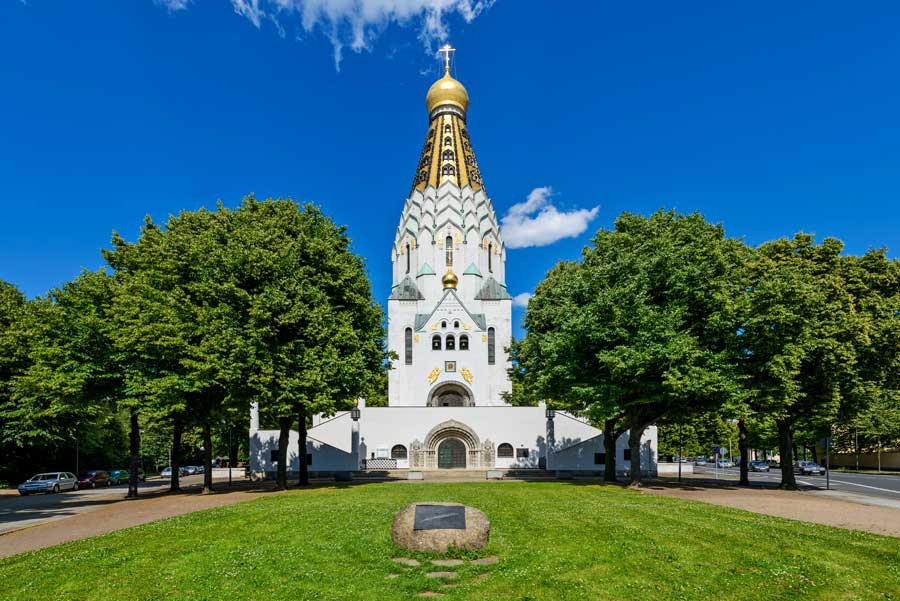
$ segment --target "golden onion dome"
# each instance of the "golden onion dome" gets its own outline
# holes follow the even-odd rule
[[[467,92],[464,86],[450,75],[450,71],[449,66],[447,66],[443,77],[436,81],[429,89],[426,96],[426,106],[429,114],[437,107],[443,105],[452,105],[458,107],[463,111],[467,111],[469,101]]]
[[[453,272],[452,268],[448,268],[447,272],[442,278],[443,289],[457,289],[458,279],[457,275]]]

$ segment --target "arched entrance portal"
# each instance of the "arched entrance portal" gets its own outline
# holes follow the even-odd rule
[[[466,459],[467,451],[463,442],[456,438],[447,438],[440,443],[437,450],[438,460],[438,469],[466,469]]]
[[[474,405],[471,392],[464,386],[455,382],[438,385],[430,394],[427,404],[431,407],[469,407]]]

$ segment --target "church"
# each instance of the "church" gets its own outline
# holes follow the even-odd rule
[[[505,403],[504,394],[511,391],[507,350],[512,338],[511,301],[505,282],[507,250],[475,156],[467,120],[470,99],[464,86],[450,75],[450,46],[445,46],[445,72],[426,93],[428,127],[410,191],[403,207],[391,250],[392,287],[388,301],[388,348],[398,356],[389,374],[388,407],[367,407],[363,398],[355,409],[332,416],[315,416],[308,432],[307,459],[311,474],[335,475],[368,471],[390,471],[400,477],[425,478],[436,470],[488,471],[495,477],[507,470],[542,470],[560,473],[602,473],[605,458],[602,432],[581,418],[545,407],[515,407]],[[258,409],[251,409],[250,440],[251,473],[256,479],[275,476],[279,431],[259,429]],[[654,475],[656,471],[656,428],[649,427],[642,442],[641,468]],[[624,472],[630,457],[626,433],[617,442],[617,466]],[[291,432],[288,472],[298,473],[297,432]]]

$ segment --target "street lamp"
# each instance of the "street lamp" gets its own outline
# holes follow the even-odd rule
[[[357,407],[353,407],[350,411],[350,415],[352,420],[354,421],[358,421],[359,420],[361,416],[361,412],[359,408]]]
[[[549,420],[553,420],[555,417],[555,410],[552,408],[548,407],[545,412],[546,418]]]

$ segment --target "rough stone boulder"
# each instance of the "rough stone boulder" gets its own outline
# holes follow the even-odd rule
[[[490,523],[485,514],[474,508],[455,503],[415,503],[396,513],[391,528],[392,539],[397,546],[416,551],[436,553],[446,553],[451,547],[476,550],[481,549],[487,544],[490,532]]]

